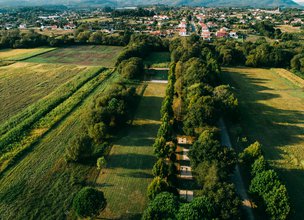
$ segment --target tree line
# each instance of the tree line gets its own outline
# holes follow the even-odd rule
[[[159,158],[153,169],[154,179],[148,188],[148,194],[150,201],[142,219],[210,219],[214,218],[227,219],[236,219],[240,217],[240,200],[237,195],[234,187],[229,178],[234,169],[237,159],[235,151],[221,145],[219,141],[219,131],[216,127],[217,120],[223,115],[234,115],[237,108],[237,100],[228,86],[219,85],[218,75],[220,71],[219,65],[209,46],[194,36],[187,38],[178,38],[170,42],[170,47],[172,63],[170,67],[167,91],[161,110],[162,120],[154,146],[155,155]],[[178,199],[177,194],[176,167],[172,165],[176,160],[176,139],[174,135],[181,132],[187,135],[194,137],[196,140],[190,149],[189,155],[196,180],[200,187],[194,200],[190,203]]]
[[[240,155],[240,161],[249,172],[251,177],[249,191],[255,199],[261,212],[265,210],[270,219],[279,219],[283,220],[287,218],[291,210],[289,198],[286,187],[280,180],[277,173],[272,168],[271,170],[268,163],[265,159],[259,142],[255,142],[243,150],[243,151]]]

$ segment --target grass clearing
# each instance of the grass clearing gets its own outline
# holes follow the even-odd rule
[[[123,49],[123,47],[115,46],[73,46],[69,47],[63,48],[58,48],[58,49],[26,60],[26,62],[43,63],[55,63],[72,64],[88,66],[103,66],[109,68],[115,67],[114,66],[117,58],[119,54]]]
[[[0,67],[0,123],[2,123],[42,98],[48,95],[57,88],[70,80],[77,75],[82,75],[86,72],[94,70],[96,68],[71,65],[45,64],[39,64],[18,62],[8,66]]]
[[[92,175],[96,169],[92,169],[92,164],[89,160],[87,164],[66,164],[63,159],[65,149],[70,138],[74,136],[78,131],[82,129],[81,124],[82,116],[85,112],[87,106],[91,104],[93,98],[96,94],[104,91],[110,87],[114,81],[119,77],[115,73],[103,83],[99,84],[96,89],[75,108],[54,128],[38,141],[28,154],[20,162],[5,173],[0,180],[0,199],[1,203],[0,208],[1,218],[8,219],[63,219],[70,218],[71,213],[70,211],[72,200],[75,194],[82,186],[88,176]]]
[[[0,60],[13,61],[18,61],[26,59],[34,56],[55,50],[57,48],[47,48],[42,47],[42,48],[24,49],[6,49],[0,50]]]
[[[146,58],[145,58],[144,62],[145,66],[152,68],[168,68],[171,60],[169,52],[153,52]]]
[[[280,28],[282,32],[293,33],[301,33],[301,31],[300,27],[294,27],[291,25],[278,25],[277,28]]]
[[[241,68],[224,68],[223,78],[226,83],[230,83],[236,89],[239,100],[241,116],[241,123],[244,134],[252,141],[258,140],[262,143],[264,154],[274,168],[278,171],[281,178],[286,185],[290,196],[293,208],[291,215],[291,219],[302,219],[302,201],[304,201],[304,139],[304,93],[303,88],[301,88],[288,79],[281,77],[275,69]]]
[[[163,98],[165,95],[166,84],[159,84],[149,83],[140,102],[132,125],[126,128],[121,138],[115,142],[107,159],[108,161],[107,169],[104,170],[104,174],[100,174],[96,180],[96,184],[105,194],[108,204],[105,210],[100,216],[113,219],[121,218],[126,219],[140,219],[142,213],[146,207],[148,200],[146,194],[147,188],[153,177],[151,171],[156,159],[154,155],[152,146],[160,124],[160,110]]]

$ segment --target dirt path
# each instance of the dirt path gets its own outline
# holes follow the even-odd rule
[[[254,216],[249,198],[247,193],[246,190],[242,177],[240,173],[239,166],[237,165],[233,176],[233,180],[236,186],[237,191],[242,200],[243,205],[245,212],[246,210],[247,218],[249,220],[253,220],[255,219]],[[221,142],[223,146],[232,147],[229,135],[227,131],[227,129],[223,120],[224,119],[220,119],[219,126],[221,130]]]

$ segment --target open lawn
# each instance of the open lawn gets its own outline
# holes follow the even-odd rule
[[[146,59],[145,57],[144,64],[149,68],[168,68],[170,63],[170,53],[168,52],[152,52],[154,53],[150,53],[150,54]]]
[[[110,68],[114,67],[117,58],[119,54],[123,49],[123,47],[113,46],[71,46],[73,47],[60,48],[45,54],[40,55],[26,60],[26,62],[43,63],[57,63],[72,64],[90,66],[102,66]]]
[[[162,101],[165,94],[166,84],[159,84],[149,83],[139,104],[133,123],[125,129],[124,133],[120,139],[114,142],[114,145],[107,159],[108,161],[107,169],[105,169],[103,175],[101,172],[96,181],[96,184],[105,194],[108,204],[104,212],[99,216],[114,219],[120,218],[127,219],[140,219],[142,213],[147,205],[148,199],[146,195],[147,188],[153,177],[151,171],[156,159],[153,154],[153,150],[152,146],[160,124],[160,110]]]
[[[3,174],[0,178],[0,215],[1,219],[63,219],[70,218],[74,215],[70,211],[72,199],[77,191],[82,187],[88,176],[93,175],[95,168],[95,162],[88,161],[84,164],[66,164],[64,160],[64,152],[71,137],[75,136],[81,128],[82,115],[86,112],[87,106],[91,104],[94,95],[101,92],[110,87],[117,78],[117,73],[103,81],[103,76],[101,74],[94,88],[91,92],[65,115],[60,122],[42,137],[38,141],[27,153],[27,155],[16,165]],[[74,94],[70,99],[66,100],[65,105],[71,105]]]
[[[244,133],[243,135],[249,137],[250,142],[257,140],[262,143],[264,152],[271,165],[278,171],[280,177],[286,185],[292,202],[292,209],[291,219],[302,219],[304,195],[304,90],[298,84],[294,84],[288,77],[283,76],[284,71],[277,69],[239,68],[224,68],[223,78],[226,83],[230,83],[236,89],[239,100],[241,116],[241,123]]]
[[[72,65],[44,64],[40,64],[18,62],[8,66],[0,67],[0,123],[3,122],[23,109],[49,94],[58,87],[70,80],[77,75],[83,74],[94,69],[93,67],[88,67]]]
[[[0,60],[4,60],[15,61],[23,60],[37,55],[51,51],[57,49],[55,48],[34,48],[32,49],[6,49],[0,50]]]

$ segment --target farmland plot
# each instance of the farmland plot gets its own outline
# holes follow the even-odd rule
[[[23,109],[34,103],[49,94],[59,86],[67,82],[77,75],[80,75],[93,69],[92,67],[59,65],[53,64],[45,64],[23,63],[19,62],[14,64],[0,68],[0,124]]]
[[[27,62],[46,63],[57,63],[72,64],[90,66],[102,66],[110,68],[114,66],[117,58],[120,52],[122,51],[123,47],[113,46],[71,46],[73,47],[62,48],[28,59]]]
[[[57,49],[55,48],[45,48],[41,47],[43,48],[24,49],[6,49],[0,50],[0,62],[1,60],[8,61],[17,61],[22,60],[44,53]]]

